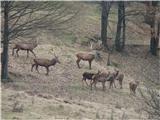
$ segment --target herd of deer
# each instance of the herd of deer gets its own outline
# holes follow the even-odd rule
[[[110,84],[109,88],[113,88],[113,84],[116,89],[115,80],[119,81],[120,88],[122,89],[122,83],[124,78],[124,74],[123,73],[119,73],[119,71],[115,69],[114,72],[106,71],[99,71],[96,73],[84,72],[82,76],[83,76],[82,81],[83,85],[84,84],[84,80],[88,87],[86,80],[90,80],[90,86],[92,91],[92,88],[93,84],[96,90],[96,86],[97,82],[101,82],[102,84],[103,89],[104,91],[106,87],[105,86],[106,81],[108,81]],[[14,50],[16,49],[17,58],[19,56],[18,52],[20,51],[18,50],[23,50],[27,51],[27,59],[29,56],[29,52],[31,52],[35,57],[33,60],[33,63],[31,67],[31,71],[33,71],[34,66],[36,70],[39,74],[38,67],[40,66],[45,67],[47,72],[46,73],[47,76],[49,73],[49,67],[52,66],[56,65],[56,63],[59,63],[60,65],[60,62],[58,58],[54,52],[54,58],[50,60],[49,59],[41,58],[36,58],[36,55],[33,50],[33,49],[37,47],[37,42],[33,42],[35,43],[19,43],[15,44],[15,45],[12,50],[12,55],[14,55]],[[81,60],[86,61],[88,61],[89,65],[89,69],[91,69],[91,64],[94,59],[95,59],[95,55],[91,53],[81,53],[81,52],[76,54],[77,59],[76,63],[77,63],[78,68],[80,68],[80,65],[79,64]],[[133,81],[129,83],[130,93],[134,93],[135,94],[136,89],[139,83],[138,81]]]

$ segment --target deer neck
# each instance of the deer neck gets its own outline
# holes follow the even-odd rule
[[[37,43],[36,42],[33,46],[34,48],[37,47]]]
[[[51,65],[55,65],[56,64],[56,60],[54,59],[51,60]]]

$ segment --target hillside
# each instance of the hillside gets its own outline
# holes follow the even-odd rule
[[[21,57],[11,56],[13,44],[10,45],[9,52],[9,70],[10,82],[2,83],[2,119],[16,119],[20,120],[31,119],[45,119],[49,120],[56,119],[105,119],[110,120],[147,119],[148,115],[141,109],[145,106],[138,91],[136,96],[130,95],[129,87],[128,83],[132,80],[137,80],[141,82],[138,88],[145,91],[145,87],[151,87],[160,90],[159,75],[157,71],[159,71],[159,58],[154,56],[148,55],[147,60],[145,57],[148,51],[149,35],[142,37],[142,34],[132,34],[132,30],[137,29],[135,30],[141,31],[141,29],[131,22],[126,23],[133,29],[127,28],[127,37],[125,50],[121,53],[114,51],[111,55],[111,66],[106,65],[108,53],[103,51],[99,51],[103,59],[102,61],[93,61],[92,66],[92,70],[88,70],[88,62],[81,61],[80,65],[82,68],[78,70],[76,63],[76,58],[75,54],[80,51],[91,51],[87,45],[82,45],[83,42],[87,42],[89,40],[84,36],[92,36],[100,33],[100,14],[98,6],[94,4],[88,4],[84,3],[81,15],[73,25],[68,30],[61,32],[56,32],[40,30],[36,38],[38,45],[34,50],[38,58],[46,58],[50,59],[54,57],[54,52],[59,57],[61,64],[57,64],[53,67],[50,68],[49,76],[45,76],[46,69],[42,67],[39,67],[40,74],[37,73],[35,69],[31,73],[31,65],[33,62],[34,57],[30,52],[29,58],[26,58],[26,52],[22,51],[19,52],[20,56]],[[91,92],[90,87],[82,86],[82,75],[84,71],[92,72],[96,72],[99,70],[106,69],[111,71],[115,68],[119,69],[125,76],[123,83],[123,89],[120,89],[117,80],[116,83],[117,88],[109,89],[109,83],[106,81],[106,91],[102,92],[102,87],[100,83],[97,84],[97,90],[93,89]],[[114,31],[116,19],[116,15],[112,14],[110,19],[115,22],[110,22],[111,27]],[[17,112],[12,111],[16,103],[23,108]],[[114,41],[115,32],[109,32],[109,36],[113,37],[112,42]],[[20,40],[16,40],[12,42],[15,43]],[[28,41],[24,37],[22,40]],[[113,7],[113,12],[116,12]]]
[[[58,56],[59,56],[61,63],[51,68],[50,75],[48,76],[45,75],[46,71],[44,68],[40,68],[40,75],[36,71],[30,72],[33,56],[27,59],[26,58],[25,54],[21,54],[19,58],[10,55],[9,69],[10,71],[10,78],[13,82],[2,84],[2,110],[2,118],[4,114],[6,119],[15,117],[28,119],[29,114],[33,114],[31,117],[32,119],[37,118],[45,118],[46,116],[50,118],[55,117],[55,115],[63,116],[71,118],[91,118],[93,119],[97,117],[97,113],[100,118],[107,118],[111,117],[111,111],[113,110],[114,119],[117,119],[125,114],[128,118],[143,118],[147,117],[143,112],[139,115],[139,111],[141,108],[141,101],[140,103],[138,97],[131,96],[129,91],[128,84],[130,80],[134,80],[136,79],[141,81],[139,88],[143,88],[145,83],[149,83],[150,79],[146,79],[151,77],[154,82],[158,78],[158,74],[156,77],[157,58],[151,58],[145,59],[141,54],[137,54],[142,48],[134,47],[137,51],[135,54],[129,46],[128,49],[129,53],[127,56],[116,52],[111,56],[113,65],[116,65],[119,70],[125,74],[125,78],[123,84],[124,88],[119,90],[118,82],[116,83],[118,88],[108,89],[109,85],[106,82],[107,90],[104,92],[102,91],[101,84],[98,84],[98,90],[91,91],[89,87],[83,86],[81,81],[83,72],[88,71],[88,63],[84,62],[81,63],[82,69],[78,69],[75,63],[75,53],[82,50],[77,47],[73,48],[62,46],[64,47],[60,47],[53,45],[39,45],[35,50],[38,57],[52,58],[53,54],[49,51],[52,47]],[[24,105],[24,113],[18,113],[18,117],[14,112],[9,112],[12,108],[12,104],[17,100]],[[110,70],[116,66],[110,66],[110,67],[105,66],[105,62],[95,62],[94,60],[91,72],[92,71],[96,73],[98,69],[103,69],[105,68]],[[105,61],[107,58],[107,53],[102,53],[102,55]],[[36,101],[33,106],[30,105],[33,98]],[[45,115],[41,115],[41,111],[43,113],[48,113]],[[64,100],[70,101],[69,103],[65,103]],[[42,107],[40,100],[44,102]],[[68,114],[64,111],[69,111],[66,109],[70,109]],[[54,104],[46,106],[51,102]],[[86,49],[88,48],[83,48],[83,50],[90,51]],[[56,99],[60,99],[57,104]],[[155,87],[155,84],[151,85]],[[58,111],[54,111],[55,108]],[[50,100],[45,100],[48,98]],[[77,111],[77,106],[79,108]],[[47,112],[44,110],[48,110]],[[46,109],[42,108],[45,107]],[[159,86],[156,87],[159,88]],[[37,111],[34,110],[37,109]]]

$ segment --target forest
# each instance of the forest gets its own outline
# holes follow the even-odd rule
[[[160,37],[160,1],[68,1],[1,1],[1,118],[5,120],[10,119],[22,120],[31,119],[87,119],[124,120],[137,119],[135,120],[149,119],[158,120],[160,117],[160,92],[159,65],[160,45],[159,41]]]

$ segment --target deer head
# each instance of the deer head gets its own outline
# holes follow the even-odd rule
[[[119,70],[118,69],[114,69],[115,73],[115,77],[116,76],[119,74]]]

